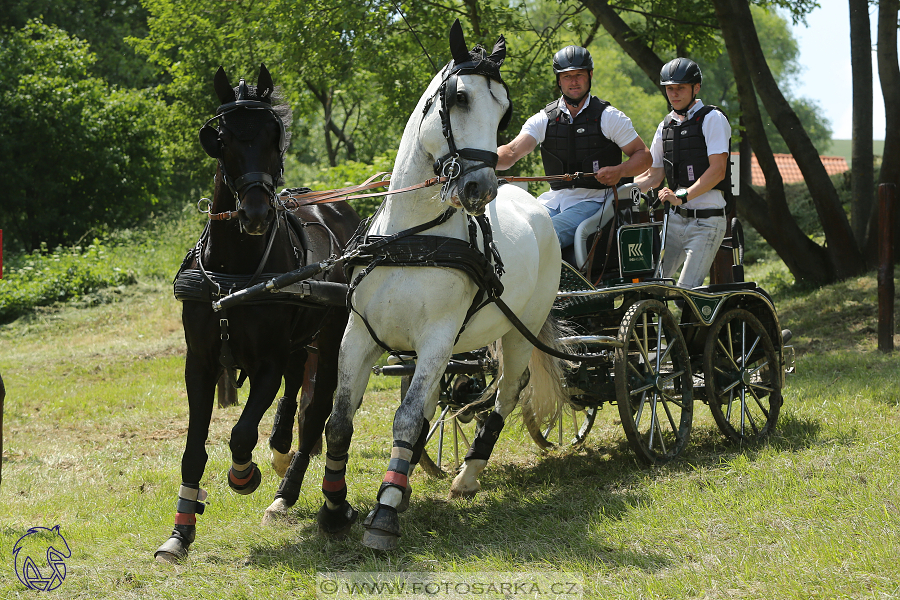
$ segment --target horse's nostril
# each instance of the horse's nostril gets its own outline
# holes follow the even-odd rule
[[[467,198],[471,199],[479,197],[479,187],[477,182],[473,181],[470,181],[465,184],[464,189],[464,193]]]

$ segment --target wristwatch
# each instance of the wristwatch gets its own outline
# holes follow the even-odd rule
[[[675,192],[675,196],[681,200],[682,202],[686,202],[688,199],[688,190],[685,188],[678,188]]]

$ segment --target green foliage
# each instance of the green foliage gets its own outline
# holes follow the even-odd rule
[[[145,36],[147,29],[147,11],[142,6],[140,0],[21,0],[0,0],[0,28],[23,28],[30,19],[41,19],[45,24],[57,27],[80,39],[88,42],[97,59],[91,67],[91,74],[113,85],[130,88],[145,88],[161,82],[152,66],[136,54],[126,41],[127,36]]]
[[[168,162],[156,124],[164,107],[147,92],[114,89],[88,72],[95,59],[86,44],[53,27],[32,20],[22,29],[10,31],[0,44],[0,181],[5,192],[0,198],[0,221],[23,248],[33,251],[42,241],[50,246],[75,242],[88,231],[135,224],[154,203],[168,176]]]
[[[95,238],[89,246],[58,247],[50,252],[46,244],[31,253],[4,254],[4,272],[0,284],[0,323],[31,312],[38,307],[70,303],[82,305],[116,299],[104,294],[106,289],[135,283],[139,280],[146,283],[172,280],[188,249],[197,242],[206,217],[198,212],[193,205],[188,205],[181,211],[164,217],[152,215],[140,228],[114,230],[102,239]]]
[[[38,306],[47,306],[61,301],[81,299],[104,288],[136,283],[135,275],[122,263],[111,261],[108,250],[99,240],[95,240],[85,248],[77,246],[70,248],[58,247],[51,252],[44,246],[40,249],[17,258],[6,265],[3,279],[0,279],[0,322],[11,320]]]
[[[397,150],[391,150],[385,154],[374,157],[372,163],[367,163],[345,160],[335,167],[317,167],[302,163],[291,157],[286,160],[285,169],[285,181],[292,187],[308,187],[314,190],[336,189],[360,184],[378,173],[388,173],[392,171]],[[383,197],[377,197],[350,200],[349,202],[358,213],[364,218],[372,215],[381,203]],[[386,187],[360,193],[370,193],[386,191]]]

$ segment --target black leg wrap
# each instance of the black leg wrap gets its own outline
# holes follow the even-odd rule
[[[337,509],[333,510],[328,509],[327,503],[324,502],[318,513],[317,519],[319,530],[323,534],[333,537],[338,537],[346,535],[357,518],[359,513],[348,502],[343,501]]]
[[[299,496],[304,478],[309,465],[310,459],[309,455],[296,452],[286,473],[280,484],[274,499],[282,498],[288,506],[293,506],[296,502]]]
[[[465,460],[476,459],[487,460],[489,459],[495,444],[504,425],[504,419],[497,413],[492,411],[485,420],[484,424],[477,434],[473,442],[471,447],[465,456]]]
[[[251,466],[248,470],[250,473],[250,479],[242,483],[239,483],[232,480],[232,476],[238,479],[246,479],[247,475],[235,472],[233,468],[229,470],[228,479],[229,486],[236,492],[242,495],[248,495],[254,492],[259,486],[261,482],[261,474],[256,464],[251,462]]]
[[[282,454],[288,454],[291,448],[293,437],[292,433],[294,421],[294,415],[297,410],[297,404],[296,400],[289,400],[286,396],[279,399],[274,419],[272,431],[269,440],[270,447]]]
[[[413,447],[413,452],[410,461],[410,465],[416,465],[420,461],[422,453],[424,450],[427,436],[430,426],[428,419],[423,419],[423,423],[420,435]]]

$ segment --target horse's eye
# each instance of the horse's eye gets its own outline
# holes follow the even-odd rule
[[[467,103],[467,97],[465,93],[461,91],[459,91],[456,95],[456,102],[461,105],[466,105]]]

